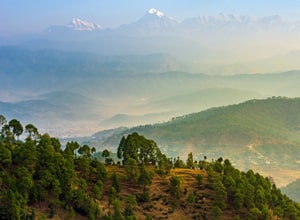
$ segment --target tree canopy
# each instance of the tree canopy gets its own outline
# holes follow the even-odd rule
[[[126,138],[123,136],[120,142],[117,150],[118,154],[118,158],[121,159],[123,158],[123,162],[126,163],[126,161],[130,158],[140,162],[144,162],[146,164],[153,163],[151,164],[156,164],[157,161],[161,159],[162,155],[162,154],[156,143],[152,140],[147,139],[143,136],[139,135],[138,133],[134,132],[126,137]]]
[[[102,163],[90,157],[90,149],[87,145],[81,146],[76,142],[67,143],[63,151],[59,140],[47,134],[40,135],[37,128],[31,124],[26,125],[25,129],[28,135],[24,141],[16,140],[23,132],[23,127],[19,121],[15,119],[10,120],[7,124],[5,117],[1,115],[0,120],[1,125],[0,144],[0,219],[11,219],[13,220],[34,218],[29,206],[31,204],[38,204],[47,203],[50,210],[51,215],[53,217],[56,207],[63,207],[69,210],[71,209],[84,215],[96,218],[100,211],[93,200],[93,196],[99,199],[99,195],[90,194],[89,189],[96,183],[99,189],[100,184],[106,177],[107,173]]]

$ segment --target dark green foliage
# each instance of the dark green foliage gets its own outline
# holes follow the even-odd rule
[[[114,201],[117,197],[117,192],[115,188],[113,187],[111,187],[109,193],[109,205],[113,204]]]
[[[79,146],[78,153],[86,157],[90,157],[91,155],[91,150],[89,146],[87,145],[82,145],[84,146],[80,147]]]
[[[149,185],[152,183],[152,179],[151,176],[147,170],[146,170],[144,162],[143,162],[141,166],[140,175],[138,179],[138,183],[142,185]]]
[[[90,178],[89,178],[91,182],[97,182],[100,178],[100,180],[104,180],[107,176],[107,172],[103,163],[102,163],[96,159],[91,159],[90,158],[89,163]]]
[[[11,119],[13,120],[9,121],[8,125],[9,127],[12,131],[15,136],[18,137],[23,133],[23,127],[19,121],[15,119]]]
[[[245,201],[245,196],[241,191],[240,189],[237,189],[234,193],[233,197],[232,202],[233,207],[237,210],[242,208],[243,207],[244,199]]]
[[[191,151],[188,155],[187,163],[186,164],[187,168],[194,168],[194,163],[193,154]]]
[[[175,158],[174,167],[179,168],[185,168],[186,166],[184,162],[183,162],[178,156],[176,160]]]
[[[9,166],[12,162],[12,157],[11,152],[4,144],[0,143],[0,167],[4,168]]]
[[[117,151],[117,155],[119,159],[122,159],[123,157],[123,152],[125,148],[125,142],[126,140],[124,136],[123,136],[121,140],[120,141]]]
[[[134,183],[137,183],[140,173],[137,162],[136,160],[132,158],[128,158],[125,163],[124,167],[127,175],[128,180],[129,180]]]
[[[109,157],[110,154],[108,150],[106,148],[104,151],[103,149],[102,156],[102,157],[106,157],[105,158]]]
[[[118,177],[116,173],[114,172],[112,175],[111,180],[112,178],[112,187],[114,187],[117,193],[119,193],[121,189],[120,188],[119,178]]]
[[[15,141],[13,134],[18,138],[23,133],[23,128],[20,122],[14,119],[7,124],[1,116],[0,163],[0,219],[30,219],[34,218],[34,210],[29,211],[28,206],[37,204],[42,202],[48,204],[49,212],[49,217],[54,216],[57,207],[60,207],[75,211],[89,217],[89,219],[95,219],[99,217],[100,211],[93,198],[100,199],[102,194],[103,188],[102,180],[106,178],[107,173],[103,164],[90,158],[90,148],[85,144],[82,148],[77,142],[68,143],[64,151],[62,151],[60,141],[56,138],[51,137],[47,134],[40,135],[36,127],[31,124],[26,125],[25,128],[28,135],[25,141]],[[82,156],[78,157],[75,152],[77,149]],[[88,192],[93,190],[94,194]]]
[[[189,203],[195,203],[196,199],[195,194],[193,191],[190,191],[188,195],[188,198],[187,199]]]
[[[197,182],[197,186],[200,187],[202,186],[202,182],[203,178],[201,174],[197,174],[196,177]]]
[[[221,219],[222,211],[219,207],[220,206],[214,206],[212,209],[212,213],[211,214],[214,220],[220,220]]]
[[[252,208],[249,210],[248,217],[249,220],[257,220],[261,219],[262,215],[262,213],[258,208],[254,207],[255,208]]]
[[[215,193],[214,198],[214,204],[219,207],[219,208],[223,210],[224,209],[226,208],[226,202],[227,194],[226,189],[222,183],[221,181],[217,181],[214,185],[213,188]]]
[[[93,190],[94,197],[99,200],[101,199],[103,191],[103,184],[101,180],[97,180],[99,181],[94,185]]]
[[[125,208],[124,213],[125,220],[135,220],[136,218],[134,212],[134,208],[135,208],[137,204],[136,197],[134,195],[130,195],[126,197],[126,204]]]
[[[30,139],[34,138],[35,140],[39,137],[39,133],[37,128],[33,125],[32,124],[28,124],[25,126],[25,130],[28,134],[28,138]]]
[[[101,156],[104,158],[105,158],[105,164],[108,165],[112,165],[114,161],[112,160],[114,159],[110,158],[110,152],[106,149],[104,150],[103,151]]]
[[[1,219],[16,220],[18,220],[22,217],[20,216],[21,210],[21,206],[19,202],[16,197],[15,193],[11,190],[10,189],[8,190],[3,190],[1,193],[1,197],[0,210],[1,210],[0,214]]]
[[[143,193],[138,197],[138,201],[142,203],[147,202],[149,202],[151,200],[150,191],[148,187],[144,186]]]
[[[177,176],[172,176],[170,179],[170,194],[171,194],[173,198],[178,199],[181,197],[181,191],[180,187],[181,185],[181,181],[179,177]]]
[[[158,162],[159,168],[159,172],[161,175],[168,174],[169,174],[171,169],[173,166],[171,161],[169,161],[171,160],[167,158],[165,154],[161,154],[163,155],[160,155],[160,160]]]
[[[127,138],[123,137],[121,140],[117,150],[119,159],[123,158],[124,164],[130,158],[134,159],[137,161],[142,161],[146,164],[150,163],[155,164],[159,159],[160,161],[161,154],[160,150],[157,145],[153,140],[149,140],[135,132],[125,137]]]
[[[230,162],[226,159],[223,163],[219,160],[212,163],[213,171],[209,166],[207,170],[209,184],[214,190],[215,196],[214,194],[215,205],[221,209],[225,208],[225,201],[236,210],[243,210],[244,207],[249,211],[246,219],[271,219],[271,215],[270,208],[273,209],[273,214],[279,217],[284,217],[287,219],[300,219],[300,207],[294,202],[287,197],[281,194],[280,190],[276,189],[276,186],[271,184],[268,178],[265,178],[257,173],[256,174],[251,170],[245,173],[238,170],[231,166]],[[224,171],[220,173],[221,170]]]
[[[120,203],[119,199],[115,199],[113,203],[114,209],[113,220],[120,220],[124,219],[124,217],[121,211]]]

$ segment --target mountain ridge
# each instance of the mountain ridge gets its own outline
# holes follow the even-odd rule
[[[109,147],[113,152],[118,144],[117,140],[128,133],[137,132],[148,137],[156,140],[163,152],[167,152],[174,157],[178,155],[182,156],[186,154],[187,150],[194,152],[194,157],[201,158],[204,152],[208,158],[215,159],[221,156],[230,158],[240,169],[252,169],[273,177],[278,185],[282,186],[300,177],[299,166],[299,158],[298,153],[300,140],[299,129],[300,123],[298,115],[300,107],[300,98],[290,98],[276,97],[260,100],[253,100],[229,106],[213,108],[208,110],[176,118],[168,122],[164,123],[134,127],[120,133],[104,139],[101,138],[101,132],[89,137],[94,141],[90,142],[85,139],[85,143],[90,144],[94,147],[99,149],[103,146]],[[97,142],[97,136],[102,140]]]
[[[226,64],[240,61],[250,61],[255,59],[269,57],[278,54],[286,53],[289,50],[299,49],[294,46],[300,33],[300,22],[285,20],[278,15],[261,17],[259,18],[247,15],[229,15],[220,13],[219,15],[204,15],[193,18],[187,18],[180,22],[169,16],[165,13],[153,8],[154,13],[150,14],[149,11],[140,17],[128,24],[121,24],[117,27],[113,28],[100,28],[100,26],[92,22],[86,22],[80,19],[65,25],[54,25],[56,31],[49,31],[51,28],[39,34],[35,35],[20,37],[14,40],[10,38],[14,45],[18,44],[27,47],[42,49],[43,48],[50,48],[61,49],[71,51],[81,50],[106,55],[110,55],[152,53],[168,53],[187,60],[191,59],[195,62],[199,63],[198,68],[205,64],[214,65],[225,63]],[[258,53],[254,49],[259,47],[264,53]],[[238,45],[239,51],[233,50]],[[3,44],[5,44],[6,40],[2,40]],[[278,40],[283,44],[277,44]]]
[[[270,27],[278,25],[282,26],[287,25],[292,25],[295,29],[299,25],[297,21],[293,22],[282,18],[281,16],[277,14],[257,17],[249,15],[245,15],[229,14],[221,13],[213,15],[201,15],[196,17],[186,18],[179,22],[174,18],[167,15],[163,12],[158,10],[155,8],[150,8],[145,14],[128,25],[139,23],[155,21],[159,20],[163,22],[167,20],[172,21],[178,25],[178,27],[193,26],[199,26],[219,27],[225,25],[235,25],[239,24],[244,25],[250,25],[259,24],[264,27]],[[84,21],[79,18],[73,18],[69,24],[65,25],[61,25],[61,27],[69,27],[75,30],[105,30],[101,27],[103,26],[93,22]],[[124,24],[120,24],[116,29],[120,27],[124,26]],[[84,27],[81,29],[80,26]],[[110,28],[109,30],[114,30]]]

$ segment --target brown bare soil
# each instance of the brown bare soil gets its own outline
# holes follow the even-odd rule
[[[156,219],[176,219],[180,220],[197,219],[212,219],[211,215],[212,205],[212,199],[213,195],[211,190],[203,187],[207,182],[207,175],[205,171],[196,169],[180,169],[178,168],[171,170],[170,174],[163,176],[157,175],[154,167],[148,167],[148,171],[154,173],[152,184],[149,186],[151,198],[149,202],[138,204],[135,209],[136,219],[141,220],[146,219],[147,216],[151,216],[153,220]],[[132,183],[127,179],[123,168],[112,166],[107,168],[109,173],[116,172],[120,178],[121,192],[118,194],[121,201],[123,201],[126,196],[133,194],[137,196],[142,195],[144,188]],[[181,181],[181,198],[177,200],[171,197],[169,190],[170,186],[170,182],[169,179],[173,176],[178,176]],[[107,206],[108,202],[108,196],[104,194],[102,202],[104,210],[113,212],[113,210]],[[188,203],[188,196],[191,191],[194,192],[196,199],[196,203]],[[196,175],[199,174],[203,176],[203,183],[202,187],[197,187]],[[109,180],[106,184],[107,190],[111,186]],[[123,210],[125,207],[125,202],[121,202]],[[233,219],[231,218],[222,218],[225,219]]]

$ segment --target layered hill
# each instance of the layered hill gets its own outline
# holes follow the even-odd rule
[[[298,96],[300,79],[298,71],[268,74],[252,74],[225,76],[187,73],[179,70],[187,70],[186,65],[166,54],[115,56],[102,56],[95,54],[78,52],[73,53],[56,50],[47,50],[33,51],[18,47],[0,47],[0,76],[1,80],[0,93],[0,112],[10,118],[17,118],[28,123],[32,122],[42,129],[54,135],[65,136],[72,134],[78,136],[89,135],[101,130],[123,126],[130,126],[167,121],[174,117],[200,111],[208,108],[239,103],[247,100],[275,96],[285,96],[294,97]],[[52,133],[59,130],[59,133]]]
[[[279,185],[284,185],[299,177],[299,166],[300,157],[298,153],[300,140],[299,130],[300,118],[299,120],[300,102],[300,98],[275,98],[259,100],[252,100],[239,104],[209,109],[201,112],[174,118],[170,121],[165,123],[135,127],[115,133],[110,136],[103,137],[101,132],[94,134],[87,143],[99,149],[104,147],[108,147],[113,151],[115,151],[122,136],[135,131],[157,141],[162,150],[170,155],[185,157],[188,151],[192,151],[196,157],[200,159],[206,156],[210,159],[221,157],[219,156],[230,158],[240,169],[255,169],[267,175],[273,176]]]
[[[287,195],[295,201],[298,202],[300,202],[300,179],[297,179],[297,180],[293,182],[282,188],[281,189],[282,192]]]

